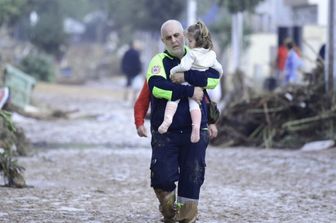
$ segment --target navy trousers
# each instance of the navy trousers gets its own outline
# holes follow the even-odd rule
[[[209,140],[208,130],[201,130],[200,141],[197,143],[191,143],[190,139],[191,131],[168,132],[164,134],[161,134],[156,131],[152,131],[152,139],[151,143],[152,147],[152,154],[150,170],[151,170],[151,186],[155,189],[161,189],[169,192],[175,190],[176,186],[175,182],[178,182],[178,192],[177,190],[178,197],[194,200],[199,200],[200,188],[204,181],[205,169],[205,155]]]

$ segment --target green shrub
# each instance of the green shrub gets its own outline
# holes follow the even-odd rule
[[[49,56],[45,54],[31,54],[22,59],[20,63],[20,68],[26,73],[32,76],[38,80],[49,82],[53,81],[55,77],[54,65],[53,64],[53,59]]]

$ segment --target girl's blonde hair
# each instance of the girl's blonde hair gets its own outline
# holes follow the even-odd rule
[[[213,44],[211,38],[210,32],[209,32],[207,27],[206,26],[202,21],[198,21],[197,23],[188,27],[187,31],[188,35],[190,35],[194,38],[196,43],[195,46],[207,49],[211,49],[213,48]]]

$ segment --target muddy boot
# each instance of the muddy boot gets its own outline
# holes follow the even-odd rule
[[[163,222],[168,223],[174,223],[176,222],[174,219],[176,212],[174,207],[175,199],[175,191],[169,192],[164,191],[160,189],[156,189],[154,190],[159,201],[160,205],[159,204],[159,209],[161,213],[163,216]]]
[[[192,223],[196,222],[197,218],[198,208],[197,209],[197,204],[198,203],[189,201],[187,202],[186,202],[177,206],[176,220],[180,223]]]

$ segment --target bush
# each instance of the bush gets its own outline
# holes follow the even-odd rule
[[[38,80],[49,82],[53,81],[55,78],[55,73],[53,63],[53,59],[49,56],[45,54],[31,54],[22,59],[20,63],[20,67],[23,71],[31,76],[32,76]]]

